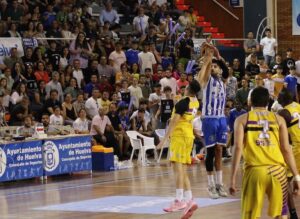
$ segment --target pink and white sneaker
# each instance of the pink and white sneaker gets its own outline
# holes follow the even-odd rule
[[[171,203],[170,207],[169,207],[162,209],[166,212],[174,212],[182,210],[186,208],[187,206],[186,202],[184,201],[175,200],[175,201]]]
[[[182,219],[189,219],[198,208],[198,206],[196,202],[193,199],[188,202],[187,203],[185,210],[184,208],[183,214],[181,218]]]

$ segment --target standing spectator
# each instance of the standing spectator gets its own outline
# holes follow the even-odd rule
[[[143,98],[142,90],[141,89],[138,84],[138,79],[134,78],[133,77],[133,82],[131,86],[128,87],[129,92],[130,90],[130,95],[132,99],[132,103],[135,108],[138,109],[139,107],[139,102],[141,98]]]
[[[248,73],[249,73],[252,79],[255,75],[256,75],[260,73],[260,68],[258,64],[257,63],[257,58],[256,54],[252,53],[254,54],[251,54],[251,58],[249,63],[247,65],[245,70],[247,74]]]
[[[262,39],[261,40],[260,44],[262,48],[264,59],[265,57],[265,61],[269,67],[271,63],[274,59],[276,53],[277,45],[277,41],[276,39],[272,37],[271,29],[267,28],[265,31],[265,35],[267,35]]]
[[[118,156],[120,156],[119,147],[118,142],[114,135],[114,130],[108,117],[105,113],[104,109],[100,107],[97,115],[94,116],[92,120],[90,135],[91,135],[96,139],[97,143],[98,143],[106,147],[112,147],[114,150],[114,154]]]
[[[247,109],[247,101],[248,95],[250,90],[248,86],[248,81],[246,79],[242,79],[241,84],[242,87],[237,90],[236,95],[236,101],[240,102],[241,103],[243,108],[246,109]]]
[[[98,88],[94,88],[92,92],[92,96],[88,99],[87,100],[85,104],[85,108],[87,113],[87,117],[91,120],[93,119],[93,117],[97,115],[100,105],[99,107],[98,101],[97,101],[100,95],[99,89]]]
[[[172,90],[172,95],[176,95],[178,89],[177,84],[177,83],[176,79],[172,77],[172,73],[168,68],[165,72],[166,77],[162,78],[159,83],[161,84],[162,88],[163,91],[165,87],[169,86]]]
[[[248,32],[247,36],[247,40],[244,41],[244,49],[246,56],[247,56],[252,53],[253,53],[253,48],[255,48],[255,52],[259,52],[259,44],[255,38],[254,40],[254,36],[253,32],[249,31],[251,32]]]
[[[77,116],[76,110],[72,104],[72,98],[71,94],[67,94],[66,93],[64,102],[62,104],[62,114],[66,125],[72,125],[75,120],[76,120]]]
[[[64,125],[64,120],[61,114],[61,110],[60,106],[56,106],[55,105],[54,110],[53,114],[50,117],[50,125],[56,125],[60,126]]]
[[[231,101],[235,100],[237,90],[238,86],[237,78],[233,76],[233,70],[231,66],[228,67],[229,76],[227,80],[226,93],[227,100],[233,100]]]
[[[131,66],[136,63],[138,63],[138,55],[140,52],[138,49],[138,41],[134,40],[131,45],[131,48],[129,49],[125,52],[127,63],[130,67]]]
[[[149,52],[150,44],[148,42],[144,42],[143,45],[143,51],[138,54],[140,70],[141,72],[139,73],[144,74],[145,72],[145,70],[146,68],[150,68],[152,73],[153,71],[153,66],[157,63],[155,57],[153,53]]]
[[[89,123],[86,117],[86,113],[85,109],[80,109],[78,115],[80,116],[74,121],[73,126],[73,128],[76,134],[88,134],[90,133],[89,128]]]
[[[186,28],[184,38],[181,40],[180,41],[178,47],[178,59],[179,57],[178,63],[182,63],[183,66],[185,66],[188,62],[191,59],[194,46],[194,44],[192,38],[192,30]]]
[[[135,35],[140,36],[145,36],[146,32],[146,31],[148,28],[149,24],[148,22],[149,18],[144,12],[144,8],[142,7],[140,7],[138,11],[138,16],[134,17],[133,22],[133,31]]]
[[[295,67],[295,60],[293,58],[293,51],[290,47],[289,49],[287,49],[286,53],[286,57],[283,61],[282,63],[283,71],[283,75],[288,75],[289,73],[289,71],[291,67]]]
[[[286,76],[284,80],[284,85],[288,90],[291,94],[293,98],[294,101],[299,102],[298,94],[297,89],[297,85],[296,70],[295,66],[292,66],[289,71],[289,75]]]
[[[272,77],[272,78],[275,83],[274,84],[274,95],[276,98],[276,100],[278,96],[284,86],[284,77],[282,73],[283,70],[281,65],[279,65],[275,66],[276,75],[275,73]]]
[[[71,45],[70,46],[70,52],[71,56],[70,57],[70,61],[71,63],[76,60],[79,60],[80,66],[80,68],[85,69],[88,65],[88,59],[93,55],[92,52],[91,48],[89,45],[84,33],[83,32],[79,32],[77,37],[76,40],[72,41]],[[80,86],[79,83],[78,85]]]
[[[148,124],[145,120],[145,110],[143,109],[139,109],[136,117],[131,118],[131,130],[132,130],[136,131],[143,135],[150,136],[151,136],[152,132],[153,131],[151,126],[151,122],[148,122]]]
[[[120,71],[120,68],[121,64],[126,63],[126,56],[124,52],[123,50],[122,52],[122,46],[120,42],[117,42],[115,45],[115,51],[112,52],[109,56],[109,61],[112,62],[111,64],[114,68],[115,71]]]
[[[63,101],[63,92],[61,84],[59,81],[59,76],[60,76],[58,72],[56,71],[55,70],[52,74],[52,80],[48,83],[47,83],[45,88],[46,90],[47,95],[46,98],[49,98],[50,94],[51,89],[52,90],[57,90],[58,92],[58,96],[60,97],[58,97],[60,101]]]
[[[109,1],[108,0],[105,6],[105,9],[100,12],[100,14],[99,21],[101,26],[103,26],[105,21],[109,21],[111,25],[118,24],[119,22],[119,16],[117,12],[117,11],[112,8],[112,3]]]

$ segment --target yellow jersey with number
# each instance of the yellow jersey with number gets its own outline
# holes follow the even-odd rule
[[[248,113],[248,118],[247,123],[245,129],[245,133],[243,153],[244,161],[245,159],[244,166],[245,168],[252,167],[263,166],[276,165],[285,166],[285,162],[282,154],[280,148],[279,131],[279,127],[275,113],[264,110],[253,110]]]
[[[292,103],[284,107],[284,109],[288,110],[292,118],[290,124],[288,124],[288,130],[290,138],[292,145],[294,156],[296,152],[296,154],[300,154],[300,104],[296,103],[297,102],[292,102]]]
[[[171,137],[174,136],[182,136],[190,138],[194,138],[193,129],[192,123],[196,115],[199,108],[199,102],[197,98],[195,97],[189,97],[190,99],[188,109],[181,117],[177,123],[176,122],[175,127],[172,133],[171,132]],[[175,112],[175,106],[172,113],[172,117],[174,116]],[[183,97],[182,100],[184,99]]]

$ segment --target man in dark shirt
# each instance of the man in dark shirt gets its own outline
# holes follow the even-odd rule
[[[46,51],[45,56],[46,62],[51,63],[54,71],[58,71],[59,66],[60,62],[60,53],[57,49],[57,44],[55,40],[51,40],[50,43],[50,48]]]
[[[246,68],[246,72],[249,73],[250,73],[251,77],[253,77],[258,74],[260,73],[260,69],[257,63],[257,58],[256,54],[252,53],[254,54],[251,54],[251,58],[249,63],[247,64]]]
[[[289,48],[286,52],[286,59],[284,59],[282,63],[283,69],[283,75],[288,75],[289,73],[289,71],[291,67],[295,67],[295,60],[292,58],[293,52],[291,48]]]
[[[27,47],[25,51],[25,55],[21,58],[23,62],[24,65],[29,65],[34,66],[34,61],[32,57],[33,51],[34,50],[30,47]]]
[[[186,29],[185,31],[186,33],[183,39],[181,40],[180,40],[178,48],[179,58],[178,62],[183,64],[183,66],[185,66],[191,58],[193,49],[194,48],[194,44],[192,38],[192,32],[190,29]]]
[[[61,104],[59,100],[58,99],[58,91],[54,89],[50,91],[50,98],[48,98],[45,102],[45,112],[50,113],[48,114],[53,114],[54,112],[54,107],[57,106],[61,106]]]
[[[10,125],[17,126],[18,126],[22,125],[24,118],[30,114],[31,112],[30,108],[29,107],[29,98],[27,97],[23,97],[22,101],[20,103],[13,107],[11,114]]]
[[[87,85],[91,80],[91,76],[93,75],[97,75],[97,77],[99,76],[98,65],[98,61],[96,60],[91,60],[90,63],[89,67],[85,69],[84,70],[84,80]]]

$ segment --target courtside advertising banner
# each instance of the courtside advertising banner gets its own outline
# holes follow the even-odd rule
[[[295,35],[300,35],[300,0],[292,0],[292,34]]]
[[[44,175],[46,176],[63,174],[88,170],[92,170],[91,143],[91,136],[79,136],[77,137],[70,137],[62,139],[45,140],[43,146],[43,161]]]
[[[10,52],[11,48],[17,48],[18,53],[19,57],[22,57],[24,54],[24,52],[22,44],[22,38],[0,38],[0,60],[3,60],[5,56],[10,56]]]
[[[39,141],[21,142],[0,145],[0,181],[7,181],[23,179],[30,178],[39,177],[43,175],[43,170],[42,147],[42,141],[37,140]]]

